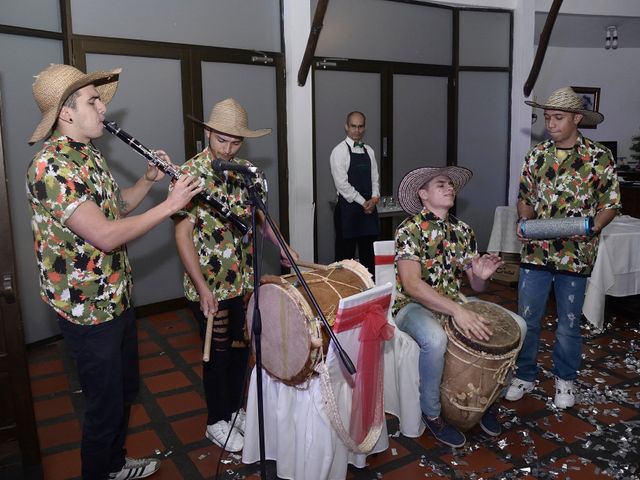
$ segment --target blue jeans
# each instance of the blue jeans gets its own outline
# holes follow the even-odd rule
[[[430,310],[417,303],[410,303],[399,311],[395,319],[397,327],[412,337],[417,343],[420,349],[419,360],[419,368],[420,384],[419,388],[421,409],[424,414],[432,418],[440,415],[441,408],[440,397],[440,388],[444,367],[444,356],[446,351],[448,340],[445,330]],[[505,309],[516,321],[521,331],[521,342],[525,335],[526,325],[523,319],[514,313]]]
[[[527,332],[524,343],[517,361],[517,378],[528,381],[534,381],[538,372],[537,360],[542,320],[545,312],[549,294],[553,283],[557,308],[558,322],[552,356],[553,360],[553,374],[563,380],[575,380],[581,363],[582,340],[580,326],[587,278],[543,270],[520,268],[518,296],[518,312],[527,322]]]

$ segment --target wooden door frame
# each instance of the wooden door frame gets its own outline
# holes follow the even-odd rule
[[[0,425],[0,443],[18,440],[25,478],[38,478],[42,475],[41,456],[36,425],[23,326],[20,305],[11,220],[4,158],[2,104],[0,99],[0,224],[7,227],[0,230],[0,285],[1,293],[0,298],[0,317],[2,324],[0,331],[0,376],[6,376],[11,387],[7,393],[9,397],[8,402],[3,408],[12,408],[15,421],[14,425]]]
[[[380,78],[380,136],[387,139],[386,150],[386,156],[381,151],[379,156],[380,166],[379,176],[380,180],[380,192],[382,196],[395,195],[392,190],[393,154],[393,75],[412,75],[430,77],[443,77],[448,79],[447,119],[454,118],[457,95],[455,78],[456,72],[452,66],[442,65],[350,59],[346,61],[334,60],[335,65],[319,68],[323,61],[324,57],[315,57],[312,63],[312,73],[314,77],[312,97],[312,114],[314,125],[312,137],[314,155],[312,159],[313,183],[313,203],[317,205],[317,188],[316,167],[318,160],[315,155],[316,149],[315,121],[316,117],[315,90],[315,71],[328,71],[353,72],[379,74]],[[446,150],[447,164],[452,166],[455,162],[457,130],[452,132],[448,129]],[[390,236],[392,226],[392,218],[382,218],[381,223],[381,235]],[[314,214],[314,257],[317,262],[318,256],[317,248],[318,234],[317,215]]]

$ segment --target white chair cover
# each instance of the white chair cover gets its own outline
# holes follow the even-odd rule
[[[354,453],[347,448],[331,425],[322,394],[321,377],[313,375],[307,385],[289,386],[270,376],[263,370],[263,402],[265,438],[265,458],[277,462],[277,477],[287,479],[321,480],[330,479],[342,480],[346,478],[348,463],[363,469],[368,454],[383,452],[388,447],[387,423],[383,421],[379,438],[369,453]],[[353,380],[343,367],[338,354],[331,344],[325,361],[339,412],[347,428],[350,422]],[[256,372],[254,367],[251,377],[248,396],[244,447],[242,457],[243,463],[254,463],[260,460]],[[360,328],[336,333],[338,340],[356,367],[360,346],[359,338]]]
[[[421,436],[424,431],[425,427],[422,421],[419,399],[419,377],[418,366],[419,348],[416,342],[407,334],[396,328],[394,336],[391,340],[385,343],[384,360],[384,394],[385,412],[392,414],[399,419],[400,432],[405,436],[413,438]],[[375,266],[375,275],[376,285],[382,285],[388,282],[395,284],[395,271],[394,267],[395,249],[394,240],[374,242]],[[390,313],[389,322],[396,325]]]

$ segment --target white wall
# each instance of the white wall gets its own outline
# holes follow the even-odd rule
[[[630,157],[631,136],[640,134],[640,92],[637,81],[640,77],[640,49],[621,48],[614,50],[597,49],[593,48],[587,49],[550,47],[547,51],[540,75],[533,92],[538,102],[544,102],[553,91],[560,87],[569,85],[601,88],[600,105],[599,109],[606,119],[595,129],[585,129],[582,134],[597,141],[618,141],[618,156]],[[542,112],[538,110],[538,119],[532,128],[534,137],[543,135],[544,125]]]
[[[640,16],[640,2],[636,0],[564,0],[560,10],[561,14],[599,15],[612,16]],[[548,12],[554,0],[535,0],[535,9],[539,12],[543,11]]]
[[[289,188],[289,222],[290,244],[299,254],[301,259],[309,261],[313,260],[314,250],[313,187],[313,145],[312,76],[310,70],[303,88],[298,85],[298,73],[305,49],[313,15],[311,11],[310,0],[283,0],[283,22],[286,65],[287,129]]]

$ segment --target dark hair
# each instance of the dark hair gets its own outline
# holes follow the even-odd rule
[[[76,102],[79,96],[79,90],[76,90],[68,96],[66,100],[64,101],[62,106],[65,106],[69,108],[75,109],[76,107]]]

